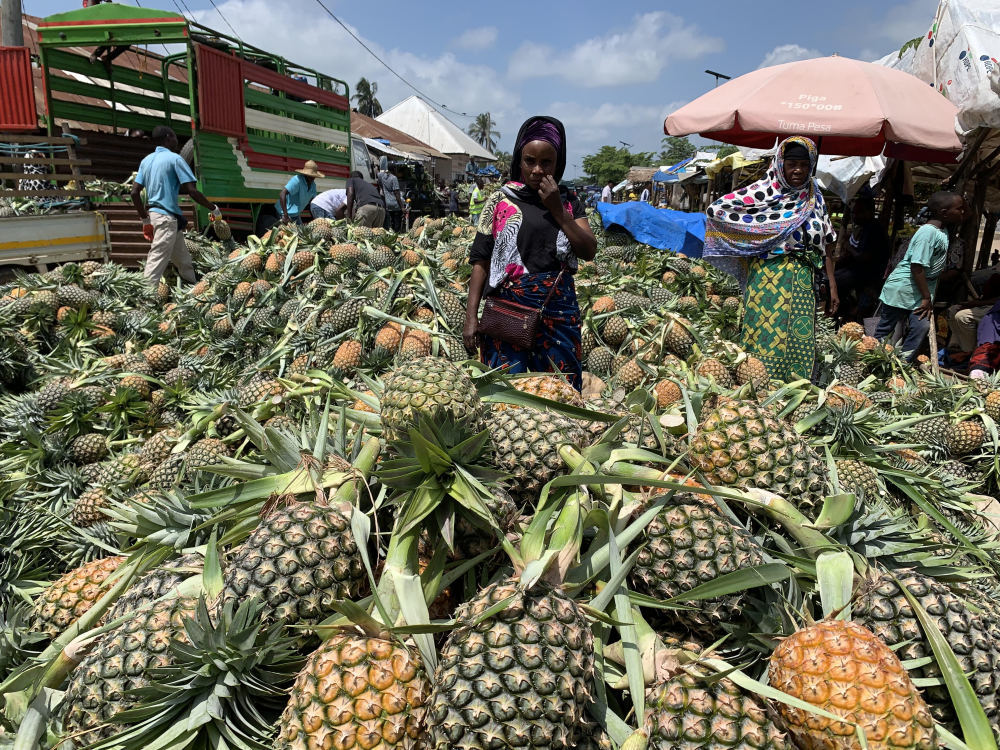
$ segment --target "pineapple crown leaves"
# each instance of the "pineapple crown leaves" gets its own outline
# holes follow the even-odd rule
[[[479,461],[485,456],[490,445],[490,433],[486,429],[472,435],[448,416],[436,422],[422,418],[408,431],[409,439],[391,442],[390,450],[394,457],[384,461],[377,475],[380,482],[396,491],[396,499],[401,505],[399,530],[404,534],[410,533],[431,514],[441,512],[440,505],[447,498],[458,504],[445,512],[447,516],[453,516],[453,510],[460,508],[481,526],[485,525],[499,533],[499,528],[488,507],[491,496],[487,485],[500,480],[504,475]],[[454,523],[448,523],[442,528],[449,547],[453,546]]]
[[[264,607],[256,597],[246,600],[234,612],[232,601],[212,612],[202,596],[184,626],[186,641],[176,637],[170,644],[171,664],[150,671],[151,684],[128,693],[138,704],[115,717],[114,721],[130,726],[112,738],[95,744],[92,750],[140,750],[164,750],[191,746],[212,747],[227,746],[244,750],[262,750],[269,747],[273,721],[285,701],[285,688],[292,683],[303,662],[294,639],[280,622],[265,628],[261,624]]]
[[[123,500],[110,499],[103,512],[110,520],[110,526],[123,534],[136,539],[132,549],[147,545],[183,550],[207,543],[212,516],[210,512],[191,507],[186,496],[178,493],[168,492],[145,495],[141,498],[131,498]]]

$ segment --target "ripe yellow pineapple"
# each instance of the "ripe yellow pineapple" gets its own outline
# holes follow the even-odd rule
[[[654,390],[657,400],[657,408],[664,408],[681,400],[682,394],[680,387],[673,380],[663,379],[656,383]]]
[[[288,704],[281,717],[274,750],[312,750],[316,748],[414,748],[424,732],[424,714],[430,691],[430,684],[418,658],[402,645],[386,638],[345,633],[333,636],[311,655],[292,688]]]
[[[336,369],[347,372],[353,371],[359,368],[362,363],[363,349],[362,342],[355,340],[348,340],[341,343],[337,349],[333,359],[333,365]]]
[[[897,656],[869,630],[855,622],[830,619],[800,630],[780,643],[771,656],[769,678],[774,687],[844,719],[836,721],[778,702],[774,704],[796,744],[803,750],[853,750],[861,747],[855,734],[855,723],[864,731],[869,749],[878,750],[905,748],[915,750],[934,750],[937,746],[934,722],[928,707]]]
[[[402,328],[398,323],[392,322],[388,322],[377,332],[374,343],[376,356],[381,357],[393,356],[398,349],[402,338]]]
[[[66,573],[49,586],[36,600],[32,610],[31,629],[53,639],[87,612],[111,586],[111,582],[106,579],[126,560],[122,555],[94,560]]]

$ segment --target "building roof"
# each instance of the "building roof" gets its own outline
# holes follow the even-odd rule
[[[633,166],[627,174],[626,179],[630,182],[636,184],[648,182],[652,180],[654,174],[657,170],[657,167],[641,167]]]
[[[351,111],[351,132],[364,138],[379,140],[387,140],[390,146],[397,150],[436,158],[449,159],[448,155],[438,150],[409,134],[357,112]]]
[[[414,95],[402,101],[380,115],[377,120],[407,133],[441,152],[451,155],[463,155],[486,161],[495,161],[496,157],[480,145],[423,99]]]

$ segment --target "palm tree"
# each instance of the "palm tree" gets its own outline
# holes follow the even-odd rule
[[[495,130],[496,124],[494,120],[489,112],[478,114],[473,123],[469,124],[468,132],[477,142],[492,153],[496,145],[496,139],[500,138],[500,133]]]
[[[372,118],[378,117],[383,112],[383,108],[376,96],[377,92],[377,83],[368,81],[365,77],[362,77],[355,86],[355,92],[352,98],[356,103],[356,108],[358,112]]]

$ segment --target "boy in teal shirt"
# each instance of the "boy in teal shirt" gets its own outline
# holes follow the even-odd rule
[[[904,256],[885,282],[880,298],[882,304],[880,318],[875,333],[876,338],[883,341],[893,335],[899,323],[905,320],[906,330],[902,345],[903,352],[909,352],[909,362],[913,362],[920,347],[929,330],[929,318],[933,308],[933,298],[938,279],[945,267],[949,243],[947,228],[958,224],[963,220],[965,202],[962,196],[952,192],[940,191],[931,196],[927,206],[932,219],[915,233]]]

